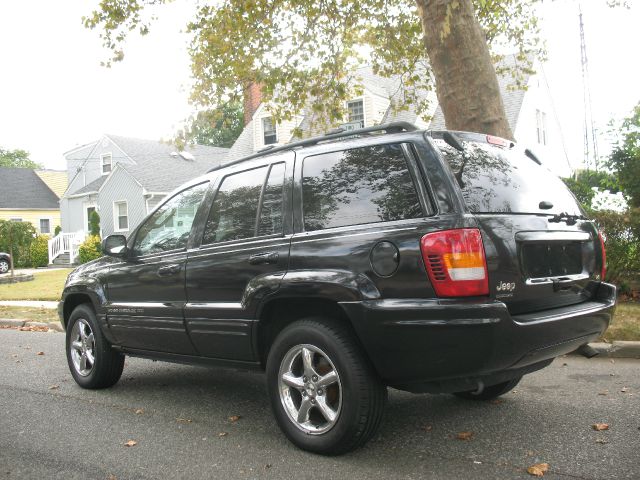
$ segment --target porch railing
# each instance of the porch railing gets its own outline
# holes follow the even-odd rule
[[[64,233],[62,232],[48,241],[48,246],[49,264],[53,263],[56,258],[65,253],[69,253],[69,263],[73,264],[76,258],[77,258],[80,244],[85,240],[85,233],[81,231],[80,232],[68,233]]]

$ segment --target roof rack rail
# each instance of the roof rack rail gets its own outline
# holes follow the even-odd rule
[[[347,131],[342,128],[330,130],[327,134],[306,139],[275,147],[269,146],[260,150],[256,153],[225,164],[211,168],[207,173],[215,171],[225,167],[237,164],[251,159],[278,152],[289,150],[300,147],[310,146],[342,138],[375,133],[387,133],[385,134],[417,131],[418,129],[415,125],[404,121],[400,121]]]

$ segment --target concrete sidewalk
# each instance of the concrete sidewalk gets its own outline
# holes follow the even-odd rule
[[[58,303],[57,301],[42,301],[20,300],[0,300],[0,306],[26,307],[31,308],[57,309]]]

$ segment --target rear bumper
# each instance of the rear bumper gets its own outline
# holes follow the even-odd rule
[[[477,388],[478,379],[489,385],[545,367],[555,357],[570,352],[587,343],[596,339],[606,330],[614,313],[616,301],[616,287],[602,282],[591,300],[575,305],[512,317],[504,303],[485,299],[453,300],[438,299],[430,300],[415,299],[379,300],[341,303],[351,319],[358,336],[380,376],[388,385],[407,390],[437,392],[458,391]]]

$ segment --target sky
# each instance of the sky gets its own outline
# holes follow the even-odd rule
[[[189,1],[176,2],[162,7],[149,35],[143,38],[132,35],[125,47],[125,60],[108,69],[99,65],[109,54],[102,46],[97,32],[82,27],[81,17],[90,13],[97,0],[24,0],[18,1],[0,0],[0,148],[29,150],[32,159],[48,168],[65,169],[63,152],[98,139],[103,133],[151,139],[169,138],[193,111],[188,102],[190,74],[186,35],[182,32],[190,16]],[[640,100],[640,63],[636,61],[637,37],[635,29],[640,22],[640,2],[636,1],[631,10],[607,8],[604,0],[582,0],[589,65],[593,115],[599,132],[599,152],[604,155],[610,150],[606,134],[608,121],[625,117]],[[583,149],[583,109],[577,0],[545,0],[541,10],[543,34],[547,41],[549,60],[544,67],[572,163],[579,167]]]

